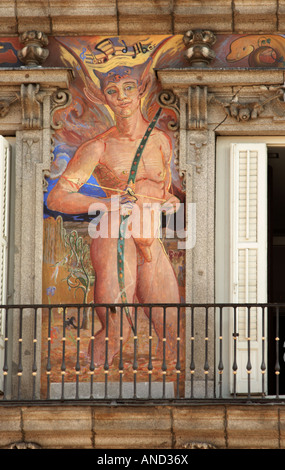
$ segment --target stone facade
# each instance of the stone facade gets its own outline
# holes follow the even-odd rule
[[[0,73],[1,131],[4,136],[16,132],[18,163],[16,173],[16,184],[21,190],[17,192],[15,204],[15,267],[15,303],[41,303],[41,274],[30,277],[29,273],[41,273],[42,251],[42,194],[45,189],[45,176],[49,174],[51,160],[53,113],[57,108],[68,104],[68,90],[72,77],[72,70],[44,67],[44,61],[47,56],[45,36],[55,35],[182,34],[189,61],[188,69],[166,69],[157,71],[158,78],[167,94],[161,95],[161,103],[174,109],[178,119],[177,167],[187,190],[187,202],[197,202],[197,231],[201,234],[193,251],[188,250],[186,260],[187,282],[186,301],[198,303],[213,302],[215,298],[215,218],[215,140],[217,135],[261,135],[265,131],[271,135],[284,135],[285,109],[280,90],[284,83],[284,71],[280,69],[269,70],[221,70],[219,76],[210,68],[212,35],[206,35],[199,40],[194,38],[198,51],[193,49],[193,32],[200,30],[217,33],[276,33],[284,31],[285,11],[285,0],[259,1],[258,6],[243,0],[219,0],[214,4],[210,1],[167,0],[132,2],[127,0],[83,1],[39,0],[35,1],[3,0],[0,7],[0,33],[2,37],[18,36],[23,46],[19,55],[24,65],[17,69],[2,69]],[[232,405],[162,406],[76,406],[47,407],[2,406],[0,416],[0,448],[30,448],[163,448],[176,449],[209,446],[220,448],[285,448],[283,405],[265,406]],[[214,335],[209,338],[209,353],[210,370],[214,360]],[[210,312],[209,327],[214,332],[214,312]],[[32,359],[26,355],[24,367],[30,368]],[[211,371],[208,378],[212,388],[215,377]],[[23,390],[29,392],[30,382],[23,383]],[[197,345],[198,351],[203,349],[202,339]],[[32,324],[29,337],[32,344]],[[193,59],[194,55],[198,60],[198,66]],[[41,32],[32,36],[31,31]],[[204,54],[205,40],[208,47]],[[205,377],[200,376],[201,386]],[[190,381],[190,372],[185,380]]]

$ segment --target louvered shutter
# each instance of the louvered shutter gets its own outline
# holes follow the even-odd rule
[[[0,136],[0,306],[7,303],[8,266],[8,246],[9,224],[9,207],[10,175],[10,146],[6,139]],[[3,372],[4,354],[5,314],[4,310],[0,308],[0,390],[2,390],[3,384]]]
[[[267,148],[265,143],[257,143],[251,144],[231,144],[231,199],[230,203],[231,211],[231,283],[231,303],[260,303],[267,302]],[[261,317],[262,313],[261,308],[252,308],[249,316],[247,308],[239,307],[237,311],[237,331],[239,335],[237,339],[237,393],[244,393],[248,392],[248,376],[250,372],[250,389],[251,393],[261,392],[262,377],[261,372],[262,330]],[[248,338],[250,338],[250,349],[248,349]]]

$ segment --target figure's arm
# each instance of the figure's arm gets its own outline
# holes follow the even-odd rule
[[[86,143],[79,147],[66,169],[55,186],[51,191],[47,199],[47,205],[52,210],[70,214],[87,213],[89,208],[92,203],[96,202],[96,198],[79,193],[78,192],[80,188],[89,178],[98,163],[100,157],[104,151],[104,143],[99,140],[94,140]],[[98,201],[102,202],[101,197]]]

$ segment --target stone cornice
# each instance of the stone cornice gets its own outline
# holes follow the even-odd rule
[[[242,86],[267,85],[283,85],[285,69],[278,68],[250,68],[229,68],[225,69],[211,68],[190,68],[156,69],[156,74],[164,89],[170,89],[174,91],[178,89],[183,89],[187,90],[190,86],[205,86],[209,87]]]
[[[52,87],[57,88],[68,88],[74,76],[72,69],[56,67],[38,67],[34,68],[26,67],[19,67],[17,68],[1,68],[0,79],[0,84],[1,88],[14,86],[19,87],[23,84],[35,83],[39,84],[43,88],[48,88]]]
[[[276,0],[261,0],[257,2],[252,2],[241,0],[206,0],[200,1],[178,0],[174,2],[170,0],[160,0],[156,2],[152,0],[103,0],[99,2],[92,0],[40,0],[0,0],[0,29],[3,35],[17,34],[32,28],[38,28],[47,34],[54,35],[62,34],[105,35],[130,34],[159,34],[184,34],[185,30],[195,28],[212,29],[214,26],[215,32],[226,33],[259,33],[264,30],[268,33],[277,32],[284,33],[285,13],[283,2]]]

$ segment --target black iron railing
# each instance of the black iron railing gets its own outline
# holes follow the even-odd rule
[[[49,305],[0,305],[1,324],[0,347],[0,389],[3,395],[0,403],[23,400],[28,400],[33,402],[59,400],[189,400],[200,399],[214,400],[243,399],[250,400],[281,399],[285,392],[285,358],[283,348],[285,344],[285,304],[128,304],[132,320],[131,325],[125,314],[125,304],[55,304]]]

